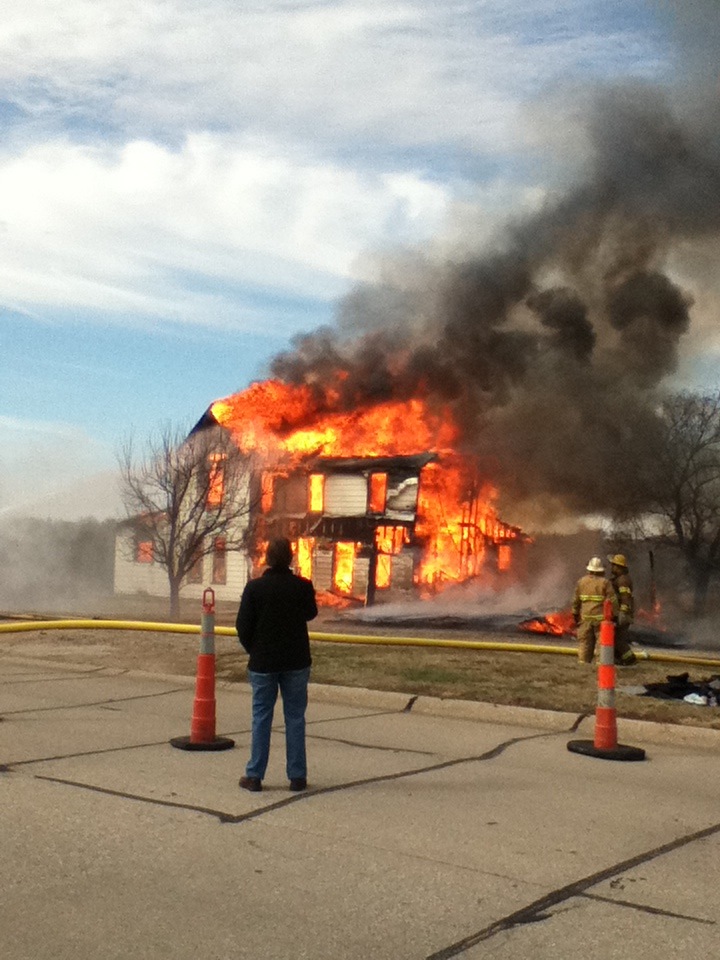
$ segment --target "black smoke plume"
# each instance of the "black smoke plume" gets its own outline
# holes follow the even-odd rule
[[[614,509],[626,469],[652,428],[657,397],[677,367],[679,346],[690,325],[692,298],[670,270],[673,252],[720,235],[720,152],[701,124],[682,122],[661,93],[642,85],[611,90],[598,98],[586,114],[591,156],[577,185],[522,222],[510,225],[490,249],[455,262],[413,264],[390,280],[356,288],[341,305],[338,326],[304,335],[272,362],[272,374],[294,383],[312,384],[322,406],[349,410],[388,399],[403,400],[416,396],[451,405],[462,430],[462,446],[477,457],[514,507],[551,500],[558,508],[586,513]]]

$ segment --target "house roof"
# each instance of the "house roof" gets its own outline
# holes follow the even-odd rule
[[[218,421],[212,413],[211,407],[208,407],[196,424],[193,427],[188,436],[190,436],[205,429],[217,427],[220,425]]]

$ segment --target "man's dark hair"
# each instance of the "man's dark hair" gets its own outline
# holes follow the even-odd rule
[[[292,561],[292,550],[290,542],[287,538],[278,538],[271,541],[268,547],[266,557],[267,565],[274,569],[289,568]]]

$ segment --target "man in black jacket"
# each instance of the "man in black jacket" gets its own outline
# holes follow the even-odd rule
[[[318,614],[312,581],[297,576],[291,571],[292,551],[289,540],[282,538],[271,542],[267,551],[267,568],[261,577],[248,582],[243,592],[236,622],[236,628],[240,642],[249,655],[248,674],[252,690],[252,737],[251,756],[239,784],[242,788],[255,792],[261,790],[268,762],[274,709],[279,689],[282,695],[286,741],[286,769],[291,791],[299,791],[307,788],[307,771],[305,737],[305,717],[311,660],[307,622]]]

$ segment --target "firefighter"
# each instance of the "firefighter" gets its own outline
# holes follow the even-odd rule
[[[615,638],[615,663],[621,666],[630,666],[637,663],[637,659],[631,647],[629,636],[630,627],[634,617],[634,606],[633,585],[629,573],[626,557],[622,553],[607,557],[611,565],[611,575],[610,580],[618,600],[619,608],[616,621]]]
[[[616,617],[619,609],[617,597],[611,583],[605,576],[604,564],[600,557],[592,557],[587,566],[587,574],[580,578],[576,585],[572,608],[574,620],[577,626],[578,648],[578,660],[583,663],[592,663],[596,645],[599,641],[601,623],[604,618],[604,604],[608,599],[611,603],[614,617]]]

